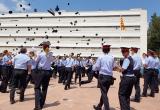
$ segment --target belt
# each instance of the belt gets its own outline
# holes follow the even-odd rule
[[[135,77],[135,75],[133,74],[129,75],[122,75],[124,76],[131,77]]]

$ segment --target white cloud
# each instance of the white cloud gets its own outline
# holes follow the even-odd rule
[[[26,12],[27,11],[31,10],[31,8],[26,1],[27,0],[12,0],[12,2],[14,2],[16,6],[15,12],[16,11],[21,11],[19,12],[25,11],[23,9],[24,7]],[[20,7],[20,3],[22,6],[23,7]]]
[[[9,10],[7,6],[2,3],[0,3],[0,12],[8,12]]]

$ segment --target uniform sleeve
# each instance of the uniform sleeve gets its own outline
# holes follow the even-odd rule
[[[122,67],[123,69],[127,69],[130,63],[129,59],[125,59],[123,62]]]
[[[27,61],[27,65],[32,65],[32,61],[28,56]]]
[[[98,58],[95,64],[95,66],[94,64],[92,70],[95,71],[101,70],[100,69],[101,65],[101,61],[100,58]]]
[[[36,63],[38,64],[40,60],[40,56],[41,57],[39,54],[35,60]]]
[[[147,58],[144,59],[144,64],[147,65],[148,65],[149,61],[149,59]]]

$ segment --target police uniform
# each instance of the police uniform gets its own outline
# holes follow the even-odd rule
[[[67,58],[66,61],[65,67],[66,73],[66,77],[67,81],[65,85],[65,89],[64,87],[65,90],[70,89],[70,85],[73,73],[74,61],[75,60],[71,57]]]
[[[133,70],[135,77],[136,75],[136,80],[134,85],[135,89],[135,96],[133,100],[132,98],[132,101],[139,102],[140,102],[141,91],[140,88],[140,79],[141,75],[140,71],[142,66],[142,62],[141,57],[137,54],[138,50],[138,48],[134,47],[132,47],[131,50],[133,53],[132,57],[134,64]]]
[[[97,110],[102,110],[102,107],[104,103],[104,106],[105,110],[110,110],[108,99],[108,98],[107,94],[110,87],[112,83],[113,77],[112,78],[113,74],[113,71],[112,73],[114,66],[114,57],[108,53],[104,53],[103,55],[98,58],[95,65],[93,65],[93,70],[95,71],[99,71],[99,82],[100,86],[101,94],[100,102],[99,102],[98,106],[94,106],[94,109]],[[110,48],[110,45],[104,45],[103,48]]]
[[[61,58],[57,60],[57,65],[59,76],[59,78],[58,83],[62,83],[64,81],[65,69],[65,60],[64,60]]]
[[[12,81],[11,86],[10,96],[10,100],[11,104],[15,103],[14,99],[15,95],[15,91],[17,87],[18,84],[20,84],[19,88],[20,90],[20,101],[23,101],[24,99],[24,93],[26,86],[26,79],[28,72],[27,70],[29,69],[28,66],[32,64],[30,64],[30,60],[29,56],[24,53],[19,53],[21,54],[16,55],[13,61],[14,68],[14,72]]]
[[[122,54],[126,53],[127,52],[128,52],[128,56],[124,56],[124,58],[121,64],[122,71],[122,75],[119,87],[119,91],[118,91],[120,106],[121,110],[131,110],[130,107],[130,98],[132,91],[133,86],[135,82],[135,78],[133,70],[134,66],[134,64],[133,60],[131,56],[129,56],[129,48],[125,47],[122,47],[121,50]]]
[[[145,62],[146,68],[146,73],[144,75],[144,86],[142,96],[145,97],[147,96],[147,90],[149,86],[151,89],[150,96],[154,97],[155,89],[155,80],[154,82],[155,78],[155,68],[156,64],[155,60],[153,56],[153,52],[149,50],[149,52],[148,50],[149,55]]]
[[[32,74],[35,74],[37,72],[36,69],[37,64],[36,63],[35,59],[34,59],[30,57],[31,70],[31,74],[28,74],[26,80],[26,89],[27,87],[29,83],[29,82],[34,83],[33,79],[32,76],[33,78]]]
[[[86,64],[86,59],[84,57],[82,60],[82,77],[85,77],[86,72],[85,68]]]
[[[1,90],[2,93],[6,93],[7,92],[7,88],[9,81],[11,77],[12,71],[12,64],[8,64],[9,61],[10,63],[12,59],[11,56],[7,55],[4,55],[2,59],[2,77]]]
[[[35,90],[35,106],[34,110],[41,110],[43,107],[45,103],[47,92],[49,84],[50,78],[52,74],[51,73],[51,66],[53,59],[52,52],[45,53],[47,52],[44,51],[42,52],[38,55],[36,59],[37,67],[37,72],[34,72],[32,75],[35,86],[34,88]],[[47,46],[49,47],[50,43],[51,42],[43,42],[42,46],[44,47]]]
[[[79,78],[79,86],[81,84],[82,70],[83,65],[81,60],[80,59],[76,59],[75,62],[75,72],[76,70],[75,79],[75,85],[77,81],[77,78]]]
[[[158,57],[155,57],[156,66],[155,67],[155,93],[159,93],[159,82],[158,78],[160,65],[160,61]]]

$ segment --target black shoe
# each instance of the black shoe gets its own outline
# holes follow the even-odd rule
[[[155,90],[155,93],[159,93],[159,90]]]
[[[141,101],[138,99],[131,99],[130,101],[139,103]]]
[[[81,87],[81,82],[79,82],[79,87]]]
[[[59,80],[58,83],[62,83],[63,82]]]
[[[14,104],[15,102],[15,100],[13,100],[9,102],[11,103],[9,104]]]
[[[151,97],[155,97],[155,95],[153,94],[148,95]]]
[[[67,86],[65,86],[64,90],[67,90]]]
[[[24,99],[20,99],[20,102],[24,102]]]
[[[5,93],[9,93],[9,91],[3,91],[3,90],[0,92]]]
[[[93,105],[93,108],[96,110],[102,110],[102,108],[95,105]]]
[[[142,94],[141,97],[147,97],[147,95],[146,94]]]
[[[68,89],[70,89],[70,85],[68,85]]]

